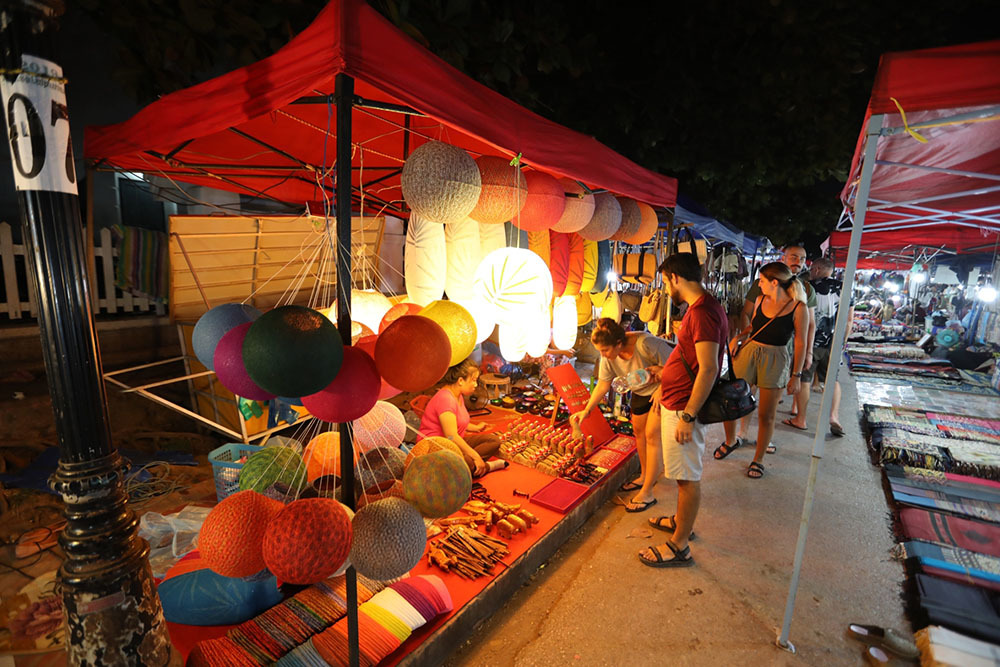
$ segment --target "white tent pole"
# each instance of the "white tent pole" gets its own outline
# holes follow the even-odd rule
[[[781,632],[776,642],[779,647],[794,653],[794,646],[788,639],[812,509],[819,464],[825,448],[826,429],[820,426],[829,422],[832,408],[833,390],[836,382],[847,329],[854,278],[860,247],[877,146],[885,115],[872,116],[869,122],[861,175],[855,207],[854,223],[845,267],[843,284],[833,336],[825,385],[817,425],[794,562]]]

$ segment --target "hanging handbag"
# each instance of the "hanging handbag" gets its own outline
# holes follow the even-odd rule
[[[648,323],[655,321],[661,309],[661,300],[666,297],[659,288],[651,288],[642,298],[641,303],[638,311],[638,315],[641,321]]]
[[[622,313],[622,307],[620,298],[617,292],[609,288],[608,293],[601,307],[600,317],[605,318],[610,318],[616,322],[620,322]]]
[[[619,253],[614,256],[613,267],[620,280],[629,283],[647,285],[654,281],[658,264],[656,252],[644,250],[638,253]]]
[[[694,254],[698,258],[699,264],[704,265],[708,257],[707,242],[703,239],[695,239],[691,228],[683,228],[678,232],[676,246],[677,252],[684,252]],[[681,234],[686,232],[688,236],[688,241],[680,241]]]
[[[704,424],[709,424],[736,420],[749,414],[756,408],[756,403],[748,383],[744,380],[734,376],[732,355],[726,345],[729,366],[728,371],[728,377],[720,375],[716,381],[707,399],[698,412],[697,419]],[[684,356],[679,344],[676,349],[693,383],[696,377]]]
[[[637,313],[641,307],[642,297],[642,292],[631,290],[626,290],[620,293],[620,301],[622,310]]]

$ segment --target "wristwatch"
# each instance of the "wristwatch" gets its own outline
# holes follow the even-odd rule
[[[686,423],[691,423],[695,421],[695,417],[691,415],[686,412],[682,411],[679,417]]]
[[[802,373],[800,372],[794,373],[794,372],[790,374],[794,377],[801,377]]]

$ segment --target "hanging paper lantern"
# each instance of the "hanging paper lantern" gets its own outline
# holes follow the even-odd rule
[[[624,239],[627,244],[639,245],[647,242],[652,239],[658,227],[658,220],[655,210],[650,206],[642,202],[636,202],[640,213],[640,223],[638,229],[630,236]]]
[[[443,297],[446,281],[447,258],[444,228],[442,224],[425,219],[414,212],[410,218],[404,249],[404,272],[408,301],[422,306]]]
[[[451,451],[461,456],[461,450],[458,446],[448,438],[441,436],[431,436],[419,440],[410,451],[406,457],[405,466],[409,466],[415,459],[419,457],[435,451],[440,451],[444,450]]]
[[[565,350],[572,349],[576,342],[578,313],[577,312],[577,297],[563,296],[554,299],[553,312],[552,339],[556,348]],[[589,295],[587,301],[589,306]]]
[[[539,171],[529,171],[524,174],[527,187],[527,195],[525,204],[518,215],[514,217],[512,221],[518,228],[528,231],[540,231],[549,229],[559,221],[565,209],[566,203],[566,198],[563,185],[553,176]]]
[[[596,281],[599,259],[598,242],[584,240],[584,259],[583,276],[580,287],[580,293],[589,293],[593,288]]]
[[[392,305],[390,309],[385,313],[380,322],[377,329],[378,333],[382,333],[388,325],[404,315],[417,315],[423,307],[417,304],[408,302],[403,302]]]
[[[338,431],[326,431],[315,436],[307,445],[303,454],[302,459],[305,464],[308,480],[311,484],[321,477],[330,475],[339,476],[341,472],[340,449],[340,437]],[[355,450],[354,455],[355,460],[357,455]]]
[[[589,324],[593,321],[593,310],[594,306],[591,297],[590,293],[581,293],[576,300],[577,320],[576,318],[577,326],[585,326]],[[554,316],[554,333],[553,337],[555,343],[555,313]]]
[[[619,229],[622,219],[622,213],[621,206],[615,196],[606,192],[594,195],[595,206],[593,216],[586,226],[579,230],[579,234],[585,239],[597,241],[610,239]]]
[[[417,457],[407,467],[403,479],[404,494],[407,501],[419,510],[425,517],[440,518],[456,512],[469,499],[472,483],[470,470],[462,457],[454,452],[441,450]]]
[[[263,493],[275,483],[280,483],[293,490],[299,490],[305,486],[306,480],[306,471],[302,458],[292,449],[285,447],[267,447],[252,454],[243,465],[239,473],[239,490],[251,490]]]
[[[377,401],[381,386],[381,378],[371,357],[363,351],[352,347],[344,349],[341,369],[337,376],[327,387],[316,393],[302,397],[303,405],[315,418],[328,422],[341,423],[354,420],[367,413]]]
[[[260,388],[250,377],[245,368],[242,351],[245,337],[253,322],[245,322],[232,329],[223,336],[216,347],[213,365],[219,380],[227,389],[237,396],[252,400],[263,401],[272,399],[276,396]]]
[[[262,552],[262,542],[267,524],[284,506],[279,502],[254,491],[244,490],[233,494],[225,498],[209,512],[199,532],[198,545],[201,555],[211,570],[226,577],[248,577],[262,571],[265,567]]]
[[[603,293],[606,290],[609,279],[609,274],[613,269],[611,253],[611,246],[609,241],[601,241],[597,243],[598,249],[598,262],[594,285],[591,291],[595,294]],[[600,304],[595,301],[595,305],[600,306]]]
[[[219,342],[225,334],[240,324],[254,321],[261,316],[261,311],[250,305],[238,303],[230,303],[214,307],[201,316],[196,324],[192,333],[192,348],[198,360],[209,370],[214,370],[214,353]]]
[[[481,259],[480,250],[479,223],[471,219],[466,220],[448,225],[444,228],[445,235],[447,262],[445,292],[450,300],[455,301],[472,298],[473,294],[469,277],[473,275]]]
[[[357,348],[364,351],[374,360],[375,348],[377,341],[377,336],[373,335],[360,338],[356,345]],[[381,386],[378,399],[382,400],[393,397],[401,393],[401,390],[392,386],[383,378],[381,381]],[[419,313],[420,307],[414,306]],[[406,304],[409,306],[413,304]]]
[[[551,327],[550,311],[548,307],[544,307],[525,321],[526,340],[525,353],[532,358],[539,358],[545,355],[548,349],[552,334]]]
[[[527,353],[528,342],[529,340],[528,331],[526,327],[516,325],[500,324],[499,327],[498,337],[500,353],[503,359],[510,363],[515,363],[521,361]]]
[[[641,225],[641,212],[637,202],[629,197],[621,196],[615,196],[621,208],[622,217],[619,229],[612,235],[611,240],[619,240],[624,241],[637,233]]]
[[[541,257],[544,262],[548,265],[550,264],[551,251],[550,244],[550,230],[536,231],[528,232],[528,249]]]
[[[354,436],[354,446],[361,451],[368,451],[376,448],[397,447],[402,443],[406,432],[406,423],[402,413],[397,407],[383,400],[378,400],[370,411],[353,422]]]
[[[568,234],[557,232],[550,230],[550,254],[549,269],[553,284],[553,293],[561,295],[564,293],[567,281],[569,266],[570,243]]]
[[[309,498],[295,501],[286,506],[268,523],[263,542],[263,556],[268,568],[280,581],[296,585],[307,585],[319,582],[333,575],[342,565],[350,553],[352,537],[351,521],[340,502],[326,498]]]
[[[419,314],[439,324],[444,330],[451,345],[451,354],[449,366],[457,364],[467,358],[472,352],[476,344],[476,323],[469,311],[459,304],[453,301],[435,301],[424,308]]]
[[[507,247],[505,229],[504,225],[498,225],[479,223],[480,252],[480,258],[484,258],[494,251],[502,248]]]
[[[391,385],[405,391],[421,391],[438,382],[447,370],[452,354],[450,341],[444,329],[436,322],[420,315],[406,315],[393,322],[377,339],[374,358],[379,374]]]
[[[565,296],[574,296],[579,293],[582,284],[585,265],[585,256],[584,239],[578,234],[572,233],[568,235],[569,239],[569,257],[567,273],[567,283],[562,294]]]
[[[378,330],[381,320],[393,305],[385,295],[373,290],[355,290],[351,294],[351,300],[349,312],[352,323],[352,339],[355,334],[353,326],[356,322],[367,328],[367,332],[362,331],[359,335],[367,335]],[[337,302],[334,300],[334,304],[330,307],[328,316],[333,322],[337,322]]]
[[[476,344],[481,343],[491,336],[496,327],[496,322],[492,316],[492,308],[488,305],[478,300],[474,298],[456,300],[456,302],[467,310],[474,319],[476,327],[476,336],[475,340]]]
[[[401,187],[404,199],[413,212],[429,220],[444,224],[463,221],[476,205],[480,195],[481,185],[480,173],[475,161],[462,149],[437,141],[430,141],[416,148],[405,161],[401,177]]]
[[[492,307],[493,315],[498,323],[517,325],[524,310],[548,304],[552,296],[552,281],[548,269],[539,256],[526,249],[505,248],[493,252],[483,259],[475,274],[474,287],[477,297]]]
[[[468,215],[472,219],[485,224],[500,224],[513,219],[525,205],[527,194],[527,186],[525,178],[519,167],[510,164],[510,159],[489,155],[483,155],[475,160],[480,171],[482,188],[476,206]]]
[[[353,522],[353,544],[350,557],[358,573],[375,580],[387,580],[402,577],[419,563],[426,547],[426,530],[422,516],[412,505],[398,498],[385,498],[368,504],[358,510]]]
[[[551,229],[558,232],[567,233],[577,232],[588,224],[593,216],[595,205],[594,195],[574,180],[562,177],[559,181],[563,188],[566,201],[564,210],[558,222],[553,225]]]
[[[397,447],[393,448],[380,447],[371,450],[359,457],[355,470],[355,474],[359,489],[367,489],[391,480],[402,479],[405,467],[406,454]]]
[[[335,326],[318,311],[300,306],[289,305],[276,308],[258,318],[249,329],[243,344],[243,356],[246,369],[251,379],[265,391],[282,396],[303,396],[315,393],[330,384],[337,375],[343,359],[343,344]]]

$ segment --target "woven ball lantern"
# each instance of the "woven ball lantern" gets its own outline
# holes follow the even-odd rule
[[[337,376],[327,387],[316,393],[302,397],[304,407],[316,418],[330,423],[344,423],[358,418],[370,411],[377,401],[381,388],[382,380],[378,373],[372,358],[365,351],[352,347],[343,349],[343,363]]]
[[[563,188],[566,201],[563,213],[551,229],[558,232],[567,233],[577,232],[589,223],[593,216],[595,205],[594,195],[574,180],[562,177],[559,181]]]
[[[392,305],[388,311],[384,315],[377,328],[378,333],[382,333],[392,322],[405,315],[417,315],[423,307],[417,304],[406,302]]]
[[[213,364],[219,381],[230,391],[237,396],[258,401],[264,401],[272,399],[276,396],[260,388],[250,377],[246,370],[243,359],[242,351],[244,340],[253,322],[247,322],[237,326],[225,334],[216,346]]]
[[[510,164],[510,159],[489,155],[483,155],[475,160],[481,175],[481,191],[476,205],[469,214],[470,218],[484,224],[500,224],[514,219],[524,206],[527,198],[527,184],[524,176],[519,167]]]
[[[623,239],[627,243],[637,245],[645,243],[651,240],[656,232],[659,224],[655,210],[650,206],[642,202],[636,202],[640,212],[640,223],[638,228],[630,237]]]
[[[462,457],[454,452],[442,450],[417,457],[407,466],[403,479],[404,494],[407,501],[419,510],[422,515],[432,518],[445,517],[457,511],[468,500],[472,485],[471,471]]]
[[[391,385],[405,391],[421,391],[437,383],[447,370],[452,356],[451,345],[446,332],[437,322],[419,315],[407,315],[396,320],[378,337],[375,348],[375,361],[379,374]]]
[[[346,560],[351,550],[352,534],[351,521],[341,504],[335,500],[326,498],[310,498],[297,500],[284,507],[268,524],[263,541],[263,556],[268,568],[280,581],[296,585],[307,585],[319,582],[333,575]]]
[[[496,327],[496,322],[493,318],[492,313],[492,307],[474,297],[464,299],[456,299],[455,302],[465,308],[473,318],[476,326],[476,335],[475,340],[476,344],[481,343],[491,336]]]
[[[283,504],[254,491],[247,490],[235,493],[225,498],[211,510],[200,529],[198,545],[201,555],[212,571],[227,577],[249,577],[263,570],[265,565],[262,553],[262,544],[267,523],[283,508]]]
[[[432,436],[421,439],[412,447],[405,460],[405,466],[408,466],[417,458],[432,452],[444,450],[451,451],[457,454],[461,455],[461,450],[458,446],[448,438],[441,436]]]
[[[214,307],[201,316],[196,324],[192,333],[192,348],[198,360],[209,370],[214,370],[214,353],[219,342],[225,334],[240,324],[254,321],[261,316],[261,311],[247,304],[229,303]]]
[[[552,340],[556,348],[566,350],[572,349],[576,342],[578,313],[577,308],[577,298],[569,296],[555,297],[553,308]]]
[[[321,477],[330,475],[339,476],[341,472],[340,449],[340,439],[338,431],[327,431],[317,435],[308,443],[302,456],[306,469],[308,480],[311,484]],[[355,451],[354,458],[358,456]]]
[[[392,448],[380,447],[369,451],[359,457],[355,469],[355,474],[360,489],[366,489],[393,480],[402,479],[405,468],[406,455],[400,448]]]
[[[375,580],[388,580],[403,576],[419,563],[426,547],[426,530],[423,519],[418,511],[406,501],[390,497],[371,502],[358,510],[353,521],[353,544],[350,557],[358,573]]]
[[[243,344],[243,357],[249,377],[263,389],[276,395],[300,397],[316,393],[331,383],[339,371],[343,357],[343,344],[336,327],[318,311],[300,306],[288,305],[276,308],[258,318],[249,329]]]
[[[375,350],[377,339],[377,335],[373,335],[360,338],[355,346],[364,351],[374,360]],[[392,386],[383,378],[381,381],[381,388],[378,396],[378,400],[382,400],[393,397],[401,393],[401,390]]]
[[[447,224],[464,220],[475,207],[479,199],[481,188],[481,176],[476,162],[462,149],[437,141],[430,141],[416,148],[405,161],[401,177],[401,187],[404,199],[410,208],[424,218],[440,223]]]
[[[240,470],[238,479],[240,490],[252,490],[262,493],[276,483],[281,483],[293,491],[303,488],[306,482],[306,469],[302,458],[292,448],[280,447],[266,447],[254,453],[249,457]]]
[[[539,171],[529,171],[524,174],[527,187],[527,195],[525,204],[518,215],[511,221],[519,228],[528,232],[548,230],[559,221],[565,209],[566,203],[566,198],[563,185],[553,176]]]
[[[551,301],[553,290],[551,274],[541,257],[526,249],[512,248],[502,248],[491,253],[483,259],[475,274],[474,289],[478,300],[491,307],[492,316],[500,324],[519,325],[526,310],[534,311],[540,305],[547,306]]]
[[[461,305],[453,301],[438,300],[429,304],[421,310],[419,314],[439,324],[445,332],[451,345],[451,354],[449,366],[457,364],[467,358],[475,348],[477,333],[476,321],[468,310]]]
[[[641,225],[641,212],[637,202],[629,197],[619,196],[615,196],[621,208],[622,216],[620,225],[618,230],[612,235],[611,240],[617,240],[624,241],[637,233]]]
[[[354,440],[355,447],[363,452],[378,448],[396,448],[402,443],[406,433],[406,423],[403,415],[399,408],[385,401],[379,400],[368,412],[357,419],[353,422]]]
[[[586,226],[578,231],[579,235],[588,240],[598,241],[610,239],[617,231],[621,225],[622,217],[621,206],[615,196],[606,192],[594,195],[595,206],[593,216]]]

